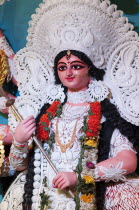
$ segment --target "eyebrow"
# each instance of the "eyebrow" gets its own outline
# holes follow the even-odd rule
[[[77,63],[77,62],[82,64],[85,65],[85,63],[81,61],[73,61],[69,64]],[[58,65],[61,64],[68,64],[64,62],[59,62]]]
[[[59,62],[58,65],[61,64],[67,64],[64,62]]]

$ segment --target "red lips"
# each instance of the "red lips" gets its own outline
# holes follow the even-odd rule
[[[75,77],[66,77],[65,79],[68,81],[73,81]]]

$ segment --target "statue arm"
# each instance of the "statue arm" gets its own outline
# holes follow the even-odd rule
[[[36,129],[36,125],[35,120],[33,116],[30,116],[23,120],[18,124],[16,128],[13,136],[14,136],[13,144],[12,144],[10,153],[9,158],[12,165],[16,170],[25,170],[27,165],[28,154],[29,150],[29,145],[28,143],[31,138],[32,134],[34,133]]]
[[[123,151],[119,153],[114,157],[113,157],[101,162],[96,165],[96,179],[99,181],[107,181],[105,182],[113,181],[115,182],[120,181],[124,181],[126,180],[125,175],[129,174],[135,171],[137,166],[137,158],[135,153],[131,151],[123,150]]]
[[[111,181],[116,181],[114,182],[120,181],[124,181],[126,180],[125,175],[129,174],[135,171],[137,166],[137,159],[136,152],[133,147],[133,146],[125,136],[121,135],[118,129],[115,129],[115,130],[112,136],[111,143],[111,148],[110,150],[109,159],[105,160],[101,162],[96,165],[96,179],[99,181],[105,180],[106,182]]]

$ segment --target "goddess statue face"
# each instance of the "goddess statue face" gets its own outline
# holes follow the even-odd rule
[[[71,54],[69,58],[66,57],[68,56],[65,56],[59,60],[57,67],[58,74],[59,78],[61,81],[63,85],[67,87],[69,91],[76,91],[83,90],[87,89],[90,79],[90,77],[88,73],[89,68],[88,65],[81,60],[77,57]]]

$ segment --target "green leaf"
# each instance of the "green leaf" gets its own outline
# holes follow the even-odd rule
[[[83,126],[82,129],[83,132],[86,132],[87,128],[86,126]]]
[[[59,101],[60,103],[60,100],[59,99],[55,99],[55,101]],[[60,105],[59,103],[58,106]]]
[[[56,112],[56,116],[59,117],[60,117],[62,113],[62,109],[60,108],[58,108]]]
[[[48,207],[51,201],[48,199],[51,197],[46,194],[45,193],[44,189],[42,193],[40,193],[41,200],[40,205],[40,209],[43,210],[44,210],[45,205],[47,207]]]
[[[92,113],[89,109],[88,114],[90,115],[94,115],[94,113]]]
[[[78,139],[81,141],[84,141],[84,136],[82,136]]]
[[[43,124],[41,125],[46,126],[46,123],[44,122],[41,123]]]
[[[50,128],[46,127],[42,128],[45,130],[43,131],[50,131]]]
[[[48,117],[50,121],[54,118],[53,117],[51,113],[49,111],[48,113]]]
[[[76,207],[75,210],[80,210],[80,199],[78,194],[77,196],[75,196]]]

